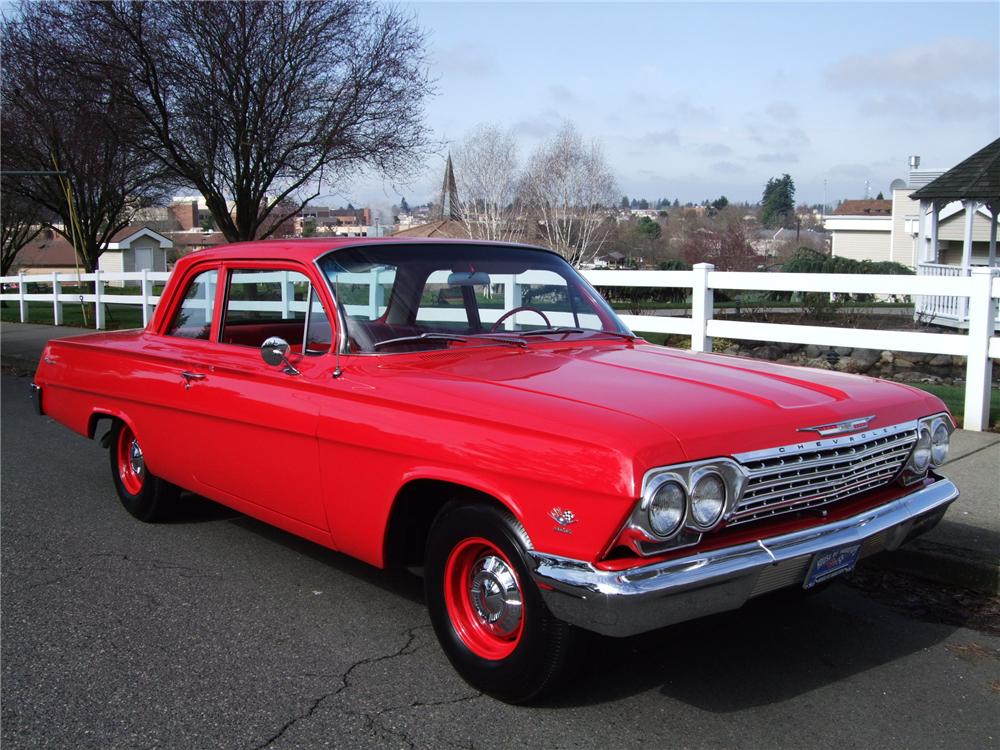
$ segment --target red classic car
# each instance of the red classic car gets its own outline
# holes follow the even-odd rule
[[[652,346],[631,333],[590,285],[556,254],[534,247],[475,242],[294,240],[246,243],[194,253],[178,263],[149,327],[52,341],[44,351],[33,385],[39,411],[90,438],[106,433],[113,482],[125,508],[143,522],[168,518],[180,487],[377,566],[399,565],[423,569],[429,613],[442,647],[462,677],[476,687],[511,703],[531,700],[550,687],[567,658],[572,626],[623,637],[727,609],[782,587],[812,590],[874,552],[893,548],[935,525],[958,494],[954,484],[934,473],[947,454],[953,421],[938,398],[895,382]]]

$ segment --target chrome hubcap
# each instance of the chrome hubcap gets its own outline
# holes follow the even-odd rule
[[[476,613],[483,625],[498,635],[505,636],[512,634],[518,627],[522,614],[522,596],[513,571],[502,558],[492,555],[488,555],[478,560],[473,566],[470,590],[470,598]]]
[[[130,467],[135,475],[141,477],[144,469],[144,461],[142,452],[137,440],[133,440],[130,444],[128,454]]]

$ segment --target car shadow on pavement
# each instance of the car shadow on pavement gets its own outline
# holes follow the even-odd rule
[[[276,543],[293,552],[307,557],[367,583],[378,587],[387,592],[401,596],[416,604],[423,606],[424,602],[423,585],[422,579],[407,570],[399,569],[380,569],[342,553],[327,548],[240,513],[234,512],[230,520],[235,525],[267,540]]]
[[[658,688],[662,695],[709,712],[724,714],[780,702],[906,657],[943,641],[954,627],[921,623],[887,609],[873,616],[873,605],[859,592],[839,582],[830,589],[807,600],[789,601],[780,597],[763,597],[738,610],[624,639],[602,638],[581,633],[585,646],[577,653],[587,653],[586,663],[552,703],[552,707],[584,706],[609,702]]]

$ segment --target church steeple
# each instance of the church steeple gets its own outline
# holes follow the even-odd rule
[[[440,218],[444,220],[460,220],[460,215],[457,186],[454,174],[452,160],[449,152],[447,159],[445,173],[439,202],[441,214]]]

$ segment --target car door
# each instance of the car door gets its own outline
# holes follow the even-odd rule
[[[182,485],[213,498],[264,517],[280,525],[282,517],[324,531],[328,530],[319,481],[317,430],[319,403],[331,377],[333,328],[305,268],[257,261],[250,264],[227,264],[192,276],[185,295],[162,335],[153,337],[146,347],[162,371],[163,388],[172,392],[163,400],[160,421],[175,443],[168,449],[180,454],[191,479]],[[289,357],[297,374],[263,363],[259,344],[274,334],[290,340],[296,349]],[[204,314],[211,296],[215,314]],[[309,341],[303,346],[307,316]]]

